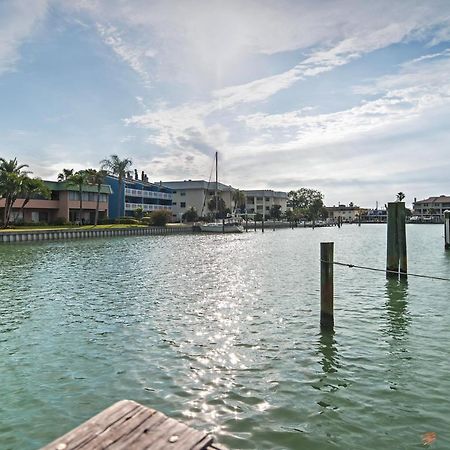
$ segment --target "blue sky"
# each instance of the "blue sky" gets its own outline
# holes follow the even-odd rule
[[[53,180],[62,168],[98,167],[98,161],[113,153],[132,158],[137,171],[146,170],[151,180],[208,179],[215,150],[220,152],[220,181],[244,189],[271,188],[284,191],[306,186],[322,190],[327,205],[352,202],[369,208],[395,199],[396,192],[405,191],[408,204],[416,198],[450,193],[450,1],[379,1],[199,0],[0,0],[0,156],[27,162],[36,175]]]

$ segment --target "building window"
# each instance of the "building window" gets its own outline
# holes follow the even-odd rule
[[[180,202],[180,206],[181,208],[185,208],[186,207],[186,203],[184,202]]]
[[[186,192],[180,192],[180,196],[186,196]]]
[[[172,202],[172,205],[175,206],[178,204],[176,202]]]

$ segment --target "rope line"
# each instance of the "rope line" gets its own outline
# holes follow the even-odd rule
[[[425,275],[393,271],[391,270],[374,268],[365,266],[361,266],[339,262],[333,261],[331,262],[334,265],[344,266],[350,268],[355,268],[359,269],[375,271],[380,272],[404,275],[408,276],[415,277],[430,279],[445,281],[450,281],[449,278],[440,277]],[[321,262],[326,263],[330,263],[329,261],[321,260]]]

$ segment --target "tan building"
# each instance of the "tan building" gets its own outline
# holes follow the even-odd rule
[[[426,219],[439,221],[443,220],[445,211],[450,209],[450,196],[442,195],[438,197],[430,197],[426,199],[417,201],[415,200],[413,204],[413,212],[412,214],[420,219]]]
[[[244,190],[245,198],[245,206],[247,214],[260,214],[264,217],[269,216],[271,208],[276,205],[280,206],[281,213],[285,213],[287,208],[287,203],[288,197],[286,192],[268,190]]]
[[[161,181],[162,185],[173,190],[172,205],[172,217],[174,221],[181,221],[182,216],[191,206],[195,208],[199,216],[205,216],[210,212],[208,209],[208,202],[214,198],[215,186],[214,182],[209,183],[203,180],[185,180],[183,181]],[[219,197],[223,199],[227,208],[234,210],[233,193],[236,189],[230,186],[218,183],[217,189]]]
[[[328,214],[328,218],[335,221],[339,220],[340,217],[343,222],[353,222],[358,220],[361,213],[362,216],[363,210],[359,207],[351,204],[348,206],[344,205],[340,205],[331,207],[326,207]]]
[[[66,182],[43,181],[51,191],[50,199],[35,198],[30,200],[22,211],[22,207],[24,200],[19,198],[14,202],[10,220],[13,222],[25,222],[34,223],[41,222],[52,223],[58,220],[62,220],[74,222],[80,221],[79,213],[80,199],[79,188]],[[97,186],[84,185],[82,191],[82,211],[81,221],[85,223],[94,223],[95,212],[97,205]],[[112,191],[108,185],[102,185],[100,194],[99,213],[99,218],[104,218],[108,217],[108,198]],[[3,210],[5,206],[5,199],[0,199],[0,210]]]

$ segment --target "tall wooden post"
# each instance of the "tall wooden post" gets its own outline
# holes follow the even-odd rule
[[[450,249],[450,211],[445,211],[444,216],[445,237],[445,247],[446,249]]]
[[[223,217],[222,222],[222,233],[225,234],[225,220]]]
[[[386,270],[392,272],[386,272],[386,277],[398,277],[399,263],[398,229],[397,220],[398,219],[397,212],[397,202],[388,203],[387,220],[387,251]]]
[[[256,232],[257,231],[256,218],[255,216],[254,218],[254,231]]]
[[[248,232],[248,218],[246,215],[246,222],[245,231]]]
[[[399,258],[399,262],[400,278],[406,278],[407,270],[407,254],[406,231],[406,217],[405,202],[397,202],[397,225],[398,233],[397,231],[398,239]]]
[[[334,242],[322,242],[320,245],[321,269],[321,302],[320,325],[322,329],[333,329],[334,325],[334,279],[334,268],[333,264],[334,252]]]
[[[265,221],[263,216],[262,221],[262,233],[264,233],[264,227]]]

